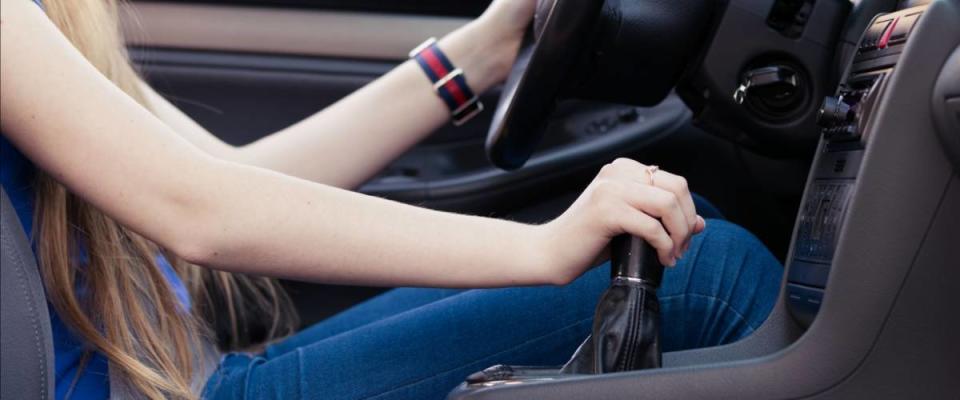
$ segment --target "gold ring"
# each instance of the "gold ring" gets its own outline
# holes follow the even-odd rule
[[[650,179],[650,184],[651,186],[655,186],[655,174],[659,171],[659,167],[656,165],[646,166],[646,171]]]

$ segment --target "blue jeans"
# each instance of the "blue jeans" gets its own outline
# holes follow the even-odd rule
[[[219,368],[209,380],[205,392],[206,399],[441,399],[469,374],[495,364],[532,365],[558,365],[564,363],[589,333],[598,296],[609,284],[609,264],[603,264],[565,287],[535,287],[473,290],[424,289],[406,288],[393,290],[313,326],[269,348],[260,355],[232,354],[224,357]],[[658,293],[661,301],[663,350],[669,351],[718,345],[735,341],[753,332],[766,318],[777,297],[783,267],[755,237],[743,229],[722,220],[708,220],[706,232],[693,238],[689,251],[676,267],[667,271]]]

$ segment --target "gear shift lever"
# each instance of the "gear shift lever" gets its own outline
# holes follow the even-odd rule
[[[656,293],[662,279],[664,268],[659,262],[655,250],[641,239],[626,234],[615,238],[611,244],[611,285],[602,295],[596,309],[592,332],[560,372],[571,374],[595,374],[626,371],[661,367],[661,354],[659,339],[660,317],[659,303]]]
[[[656,292],[661,282],[664,268],[658,261],[656,251],[641,239],[627,235],[615,237],[611,244],[611,286],[603,293],[597,306],[591,335],[580,346],[569,361],[560,369],[545,367],[520,367],[497,365],[471,375],[466,380],[466,385],[490,385],[499,382],[512,382],[557,379],[570,374],[598,374],[661,367],[661,351],[659,341],[660,318],[659,303]]]

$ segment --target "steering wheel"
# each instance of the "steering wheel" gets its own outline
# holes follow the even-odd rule
[[[543,125],[553,110],[564,80],[576,59],[576,52],[587,45],[587,35],[598,15],[604,0],[540,0],[537,5],[532,31],[527,36],[505,84],[486,143],[488,156],[494,164],[504,169],[513,169],[521,167],[531,155],[543,134]]]
[[[528,33],[503,90],[486,142],[487,155],[493,164],[507,170],[519,168],[529,159],[543,135],[546,122],[560,99],[579,98],[639,105],[653,105],[665,98],[678,80],[691,57],[696,55],[707,31],[715,2],[699,0],[540,0],[537,5],[532,31]]]

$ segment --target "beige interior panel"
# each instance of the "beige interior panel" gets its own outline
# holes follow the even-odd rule
[[[431,36],[440,37],[466,23],[467,19],[457,18],[307,10],[301,9],[228,6],[154,2],[141,2],[125,4],[123,12],[124,30],[129,44],[156,47],[286,54],[356,58],[403,59],[412,48]]]

